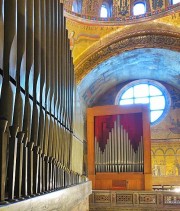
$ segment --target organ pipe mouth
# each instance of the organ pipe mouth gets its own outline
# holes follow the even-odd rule
[[[143,140],[142,135],[140,139],[138,147],[136,151],[134,150],[130,139],[127,132],[123,127],[120,122],[120,115],[117,115],[117,117],[110,132],[107,140],[107,144],[105,145],[105,149],[102,151],[100,144],[97,140],[96,136],[95,139],[95,172],[143,172],[144,170],[144,159]]]

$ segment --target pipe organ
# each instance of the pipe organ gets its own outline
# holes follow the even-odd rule
[[[144,105],[130,105],[126,106],[100,106],[88,108],[87,113],[87,129],[88,151],[88,176],[92,181],[93,189],[100,189],[141,190],[151,190],[151,183],[152,179],[151,168],[151,156],[150,133],[150,123],[148,106]]]
[[[113,127],[111,131],[110,131],[108,135],[107,144],[105,145],[105,149],[102,151],[98,141],[96,137],[95,138],[95,171],[98,172],[143,172],[143,165],[144,160],[143,155],[143,146],[142,135],[138,145],[139,143],[137,150],[134,150],[128,135],[128,133],[124,127],[120,123],[120,115],[117,115],[116,119],[113,123]]]
[[[73,132],[73,107],[74,75],[73,62],[71,54],[66,26],[66,21],[63,14],[63,4],[58,0],[1,0],[0,3],[0,204],[17,199],[24,198],[34,195],[62,188],[82,182],[84,177],[78,173],[71,170],[71,156]]]

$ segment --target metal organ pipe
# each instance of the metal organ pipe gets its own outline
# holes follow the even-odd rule
[[[98,143],[96,136],[95,139],[95,171],[98,172],[143,172],[143,168],[144,164],[143,162],[144,158],[143,145],[142,135],[138,147],[137,151],[135,151],[133,147],[130,139],[128,133],[120,122],[120,115],[117,115],[117,117],[110,132],[109,131],[107,142],[105,146],[104,151],[101,148],[99,142]]]
[[[121,146],[121,135],[120,137],[121,134],[120,129],[121,131],[120,124],[117,124],[117,135],[118,139],[117,146],[117,152],[118,156],[117,163],[120,164],[121,162],[121,150],[120,152]],[[119,173],[121,170],[120,166],[121,167],[122,166],[118,165],[117,164],[118,170]],[[118,114],[117,118],[117,122],[120,122],[120,117]]]
[[[67,30],[63,4],[56,0],[29,0],[25,1],[21,0],[15,1],[8,0],[4,1],[0,1],[0,13],[3,18],[0,18],[1,27],[0,38],[0,48],[1,54],[0,65],[1,69],[0,74],[0,148],[0,204],[4,204],[6,199],[10,201],[31,195],[61,188],[71,185],[77,174],[72,169],[72,139],[76,137],[73,131],[73,110],[74,76],[73,59],[71,54]],[[98,154],[99,147],[97,143],[96,148],[96,154]],[[84,176],[78,174],[78,177],[84,180]]]

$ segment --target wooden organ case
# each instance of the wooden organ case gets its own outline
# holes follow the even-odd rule
[[[150,130],[149,112],[148,106],[144,105],[131,105],[127,106],[100,106],[87,109],[87,129],[88,151],[88,176],[91,181],[92,179],[93,189],[97,190],[152,190],[151,157]]]

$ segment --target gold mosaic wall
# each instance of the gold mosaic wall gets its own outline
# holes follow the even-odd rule
[[[180,109],[171,109],[170,113],[162,123],[157,126],[152,127],[152,172],[154,177],[163,177],[180,176],[180,135],[172,132],[168,129],[171,128],[180,127],[178,117],[180,113]],[[124,34],[122,33],[126,31],[125,29],[134,25],[122,25],[115,23],[116,24],[97,23],[93,22],[91,23],[78,19],[68,18],[67,16],[67,28],[69,32],[69,37],[75,66],[76,76],[78,76],[78,70],[76,67],[80,61],[91,53],[96,52],[97,54],[102,46],[111,41],[113,36],[113,41],[118,40],[119,36]],[[152,23],[152,24],[156,23],[157,25],[162,24],[173,27],[176,31],[176,32],[180,31],[180,13],[172,11],[169,15],[151,20],[148,21],[148,24]],[[88,72],[84,68],[84,77]],[[143,30],[143,28],[140,29]]]
[[[148,21],[147,24],[142,23],[134,24],[135,22],[131,24],[127,25],[121,25],[117,23],[111,23],[87,22],[82,19],[78,19],[67,16],[67,27],[69,35],[70,43],[71,48],[75,67],[77,83],[89,72],[89,66],[87,71],[85,68],[82,75],[81,70],[81,62],[85,63],[86,61],[90,63],[89,58],[90,60],[94,53],[95,57],[107,44],[110,45],[117,42],[122,37],[130,36],[129,31],[131,28],[138,32],[148,32],[148,30],[152,30],[152,26],[156,26],[157,29],[161,28],[161,32],[166,35],[166,30],[168,34],[168,29],[174,30],[176,33],[180,32],[179,28],[180,26],[180,12],[171,12],[167,16]],[[103,61],[106,58],[102,57],[102,61],[98,61],[98,63]],[[113,56],[113,50],[111,50],[112,54],[111,56]],[[94,60],[93,64],[97,62]],[[138,27],[137,29],[136,24]],[[149,25],[149,29],[148,28]]]
[[[153,176],[180,176],[180,138],[178,142],[178,140],[162,141],[153,140],[152,143],[152,172]]]
[[[73,0],[62,0],[64,3],[65,8],[68,12],[78,16],[83,16],[83,18],[88,19],[94,19],[98,20],[98,19],[102,20],[105,19],[114,20],[119,18],[124,19],[133,17],[133,9],[135,1],[133,0],[115,0],[111,1],[97,0],[76,0],[78,6],[82,9],[74,12],[72,12],[72,8]],[[155,13],[159,14],[172,8],[176,7],[176,5],[171,5],[170,1],[168,0],[146,0],[146,13],[138,16],[142,17],[146,16],[144,17],[150,16]],[[108,3],[110,10],[112,14],[106,18],[100,18],[100,14],[101,6],[104,2]]]
[[[74,20],[68,19],[67,20],[67,27],[69,35],[70,42],[70,46],[72,50],[72,53],[74,61],[75,62],[77,58],[81,57],[86,50],[92,46],[98,41],[102,41],[104,37],[109,36],[107,35],[111,33],[114,31],[124,28],[124,26],[115,26],[95,25],[91,25],[83,23],[80,23]]]
[[[167,181],[167,183],[171,182],[171,181],[170,177],[175,176],[180,176],[180,107],[179,90],[175,90],[171,88],[171,89],[167,87],[171,97],[171,106],[170,110],[165,118],[162,122],[155,126],[151,126],[152,151],[152,172],[153,176],[158,177],[169,177],[170,181]]]

